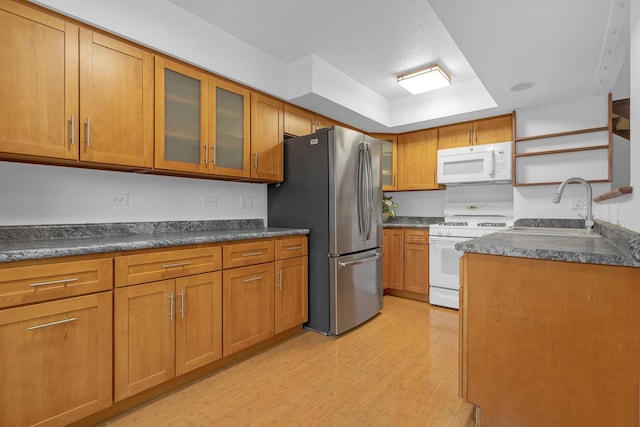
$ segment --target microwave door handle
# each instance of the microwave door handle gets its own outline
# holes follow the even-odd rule
[[[490,153],[490,163],[489,174],[491,177],[495,177],[495,152],[493,149]]]

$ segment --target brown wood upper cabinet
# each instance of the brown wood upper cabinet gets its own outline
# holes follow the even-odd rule
[[[287,104],[284,105],[284,132],[289,135],[296,136],[302,136],[310,134],[315,131],[314,120],[314,116],[311,112],[297,108]]]
[[[437,166],[438,130],[434,128],[420,131],[398,135],[397,151],[398,155],[398,175],[397,190],[401,191],[408,190],[419,190],[438,189],[436,174]]]
[[[7,77],[0,80],[0,151],[11,154],[83,161],[123,166],[148,167],[152,166],[153,132],[153,64],[151,54],[141,48],[78,26],[20,3],[2,0],[0,4],[0,54],[3,58],[0,74]]]
[[[339,124],[320,115],[313,114],[312,112],[295,107],[285,103],[284,110],[284,132],[289,135],[294,136],[304,136],[315,132],[320,129],[332,126]]]
[[[250,177],[257,180],[269,182],[278,182],[283,181],[284,175],[283,159],[284,153],[283,145],[284,139],[284,103],[275,99],[253,92],[251,92],[251,170]]]
[[[137,47],[86,29],[80,28],[80,160],[85,161],[128,166],[151,167],[153,162],[153,55]]]
[[[465,122],[438,128],[438,149],[454,148],[472,145],[486,144],[509,141],[513,141],[513,131],[512,114],[508,114],[470,122]]]
[[[155,167],[161,169],[239,177],[250,177],[249,165],[250,127],[249,111],[250,107],[250,94],[249,90],[214,77],[200,70],[156,55],[156,95],[155,102],[156,118]]]
[[[383,191],[393,191],[397,190],[398,156],[397,153],[397,136],[392,134],[371,134],[372,137],[382,141],[382,186]]]

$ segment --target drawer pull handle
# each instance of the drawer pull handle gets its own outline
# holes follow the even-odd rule
[[[244,279],[243,282],[245,283],[258,280],[262,279],[261,275],[256,277],[251,278],[247,279]]]
[[[290,247],[288,247],[285,249],[289,251],[296,250],[301,250],[302,248],[302,246],[294,246]]]
[[[64,319],[62,320],[48,323],[34,326],[28,328],[27,330],[34,330],[42,328],[44,328],[61,324],[72,322],[77,320],[77,318],[72,318]]]
[[[72,278],[68,279],[64,279],[51,281],[44,282],[32,283],[27,286],[31,287],[36,287],[49,285],[56,284],[62,284],[74,282],[78,280],[77,278]]]
[[[262,252],[254,252],[250,253],[244,253],[243,255],[244,257],[255,256],[261,255],[264,253]]]
[[[410,238],[423,238],[423,235],[409,235]]]
[[[178,263],[166,264],[161,267],[165,268],[178,267],[186,266],[192,264],[192,262],[180,262],[182,263]]]

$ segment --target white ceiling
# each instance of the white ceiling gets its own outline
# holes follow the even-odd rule
[[[288,101],[369,131],[389,131],[398,132],[509,112],[519,108],[554,103],[612,92],[622,68],[628,76],[629,24],[629,0],[482,0],[404,0],[397,2],[386,0],[168,0],[172,3],[273,58],[288,64]],[[396,83],[396,75],[433,63],[439,63],[452,77],[452,87],[413,97]],[[528,90],[514,90],[521,84],[533,85]],[[255,73],[263,71],[257,65]]]

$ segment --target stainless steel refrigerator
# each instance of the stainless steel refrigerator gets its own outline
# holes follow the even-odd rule
[[[357,131],[335,126],[310,135],[284,140],[284,183],[268,185],[268,222],[270,227],[301,227],[310,229],[309,242],[309,320],[306,327],[328,334],[340,334],[364,322],[377,314],[382,308],[382,237],[381,142]]]

